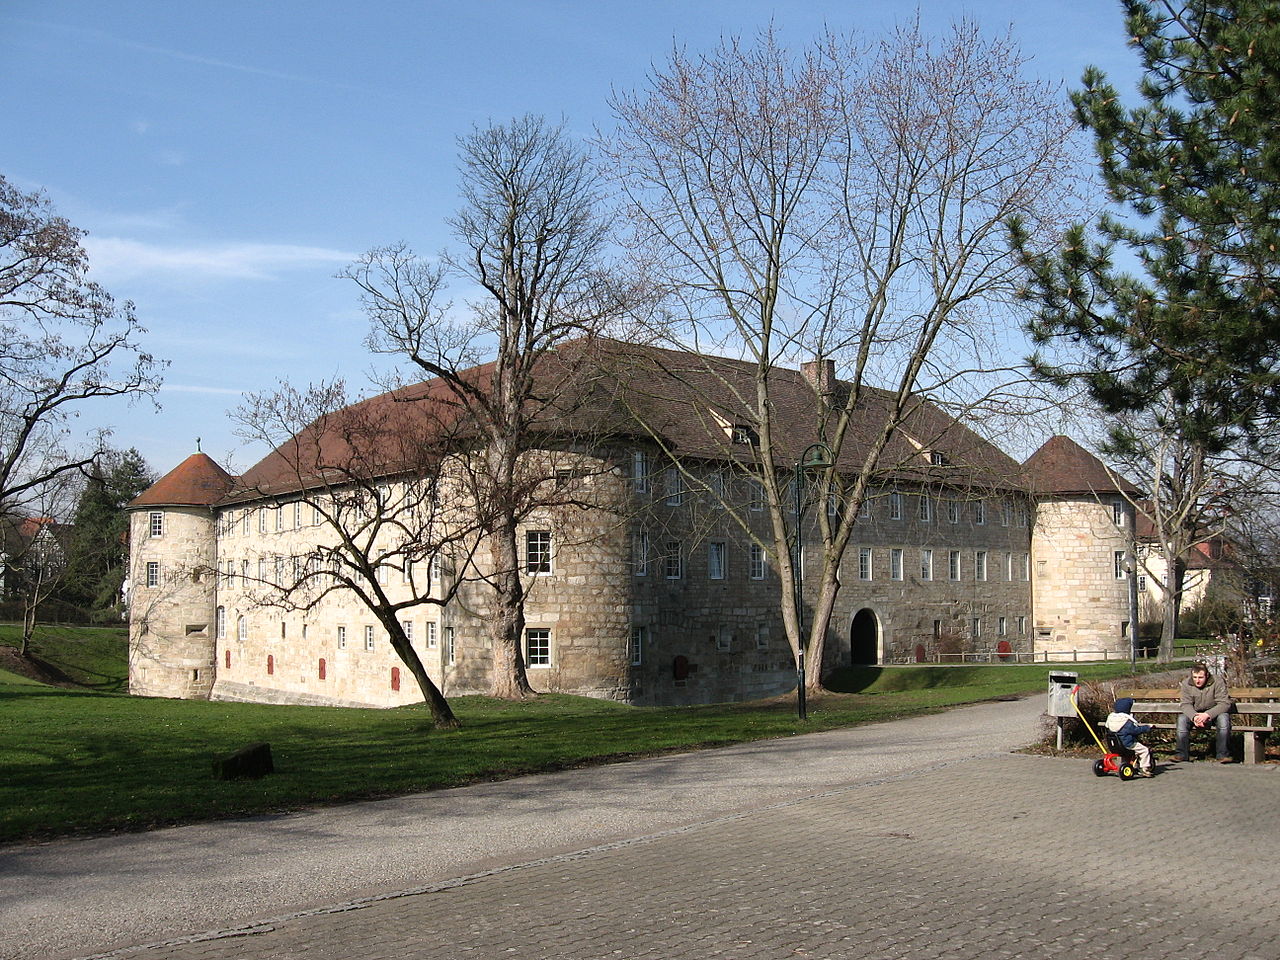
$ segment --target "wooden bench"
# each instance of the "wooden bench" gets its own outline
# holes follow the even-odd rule
[[[1253,721],[1250,725],[1239,724],[1232,717],[1232,734],[1241,733],[1244,739],[1244,763],[1251,764],[1262,762],[1265,758],[1265,745],[1268,738],[1276,729],[1276,716],[1280,714],[1280,688],[1235,688],[1230,691],[1234,705],[1233,713]],[[1129,697],[1135,700],[1132,712],[1140,722],[1151,722],[1146,717],[1151,714],[1174,716],[1167,722],[1154,722],[1150,725],[1160,729],[1176,729],[1176,716],[1182,713],[1179,688],[1121,689],[1115,693],[1116,699]],[[1212,723],[1204,728],[1212,734],[1216,729]]]

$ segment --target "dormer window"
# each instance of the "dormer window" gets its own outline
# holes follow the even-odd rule
[[[937,450],[932,450],[930,453],[930,464],[936,466],[943,466],[948,464],[948,460],[945,454]]]
[[[712,416],[723,431],[732,444],[738,445],[757,446],[759,442],[758,433],[752,425],[743,423],[736,423],[728,419],[712,409]]]

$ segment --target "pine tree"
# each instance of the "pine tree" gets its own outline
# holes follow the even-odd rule
[[[1016,223],[1013,232],[1033,276],[1026,294],[1038,310],[1031,331],[1042,348],[1063,339],[1083,348],[1083,357],[1062,358],[1039,353],[1034,361],[1040,374],[1060,383],[1082,378],[1096,400],[1113,413],[1146,409],[1155,397],[1174,396],[1178,433],[1215,453],[1267,432],[1262,428],[1280,412],[1280,307],[1277,302],[1277,246],[1280,241],[1280,148],[1274,138],[1280,120],[1280,4],[1277,0],[1171,3],[1166,0],[1124,0],[1127,30],[1142,60],[1141,105],[1128,109],[1101,71],[1090,67],[1073,99],[1078,119],[1094,136],[1102,179],[1117,212],[1101,217],[1093,231],[1076,224],[1056,252],[1033,254]],[[1117,266],[1117,249],[1136,256],[1135,272]]]
[[[132,449],[125,451],[111,451],[101,459],[87,479],[78,501],[73,520],[73,532],[69,552],[69,567],[62,593],[62,599],[90,609],[98,617],[108,616],[117,607],[127,564],[127,544],[128,518],[124,507],[154,482],[155,477],[138,451]]]

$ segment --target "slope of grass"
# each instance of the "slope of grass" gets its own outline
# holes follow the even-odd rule
[[[106,692],[124,692],[127,681],[127,629],[123,627],[92,627],[48,625],[40,624],[35,629],[30,650],[34,656],[57,669],[71,681],[90,689]],[[21,642],[21,625],[12,623],[0,623],[0,646],[20,647]]]
[[[829,693],[811,701],[809,722],[797,721],[793,697],[755,703],[686,708],[636,708],[599,700],[550,694],[516,704],[474,696],[451,700],[463,726],[449,733],[432,730],[425,707],[367,710],[153,699],[52,688],[0,673],[0,840],[144,828],[161,824],[264,813],[356,799],[392,795],[633,756],[790,735],[928,712],[948,706],[1026,692],[1043,696],[1047,672],[1041,667],[883,668],[851,682],[863,684],[860,693]],[[212,778],[212,759],[260,739],[271,744],[277,773],[258,781],[221,782]],[[1127,664],[1078,665],[1081,676],[1121,676]]]

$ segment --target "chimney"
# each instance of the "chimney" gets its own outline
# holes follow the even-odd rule
[[[824,396],[831,394],[835,388],[835,365],[834,360],[821,357],[812,361],[803,362],[800,369],[802,373],[815,389],[819,395]]]

